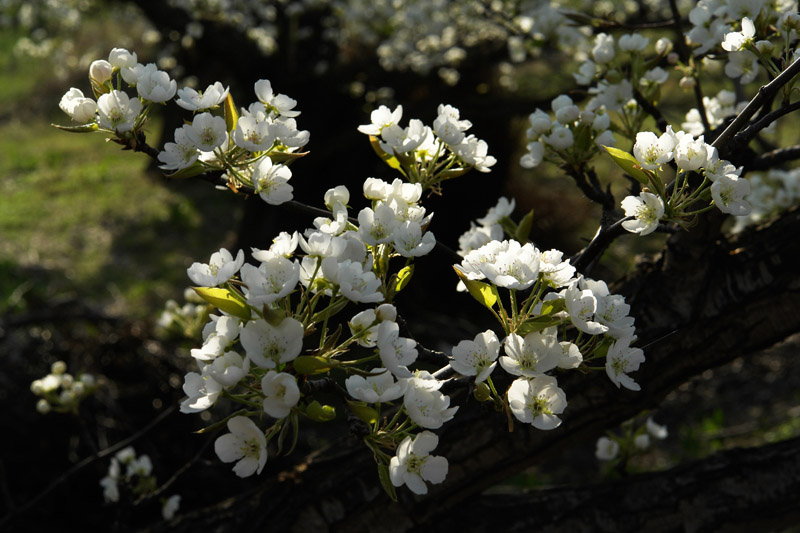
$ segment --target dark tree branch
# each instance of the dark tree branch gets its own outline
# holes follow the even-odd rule
[[[782,107],[766,114],[754,123],[735,135],[732,142],[736,146],[743,146],[750,142],[759,132],[773,123],[779,118],[794,111],[800,109],[800,102],[796,102]]]
[[[747,166],[748,170],[767,170],[783,163],[800,159],[800,145],[796,145],[796,146],[778,149],[772,151],[764,154],[756,158]]]

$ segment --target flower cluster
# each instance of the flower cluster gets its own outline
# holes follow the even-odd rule
[[[30,389],[36,395],[41,397],[37,403],[36,408],[39,413],[45,414],[51,411],[77,413],[81,401],[92,394],[97,389],[97,383],[94,375],[85,373],[80,374],[77,378],[66,372],[66,362],[58,361],[51,365],[51,372],[43,378],[34,380],[31,384]]]
[[[438,185],[443,181],[457,177],[472,168],[487,173],[496,162],[495,158],[489,155],[487,143],[466,132],[472,125],[470,121],[461,119],[459,110],[453,106],[442,104],[438,106],[438,115],[430,128],[417,119],[411,119],[408,126],[404,128],[399,125],[403,112],[402,105],[392,110],[382,105],[371,113],[371,123],[359,126],[359,131],[370,136],[374,148],[389,165],[399,170],[409,182],[422,184],[423,188],[438,190]]]
[[[459,374],[475,377],[475,384],[487,381],[490,396],[499,407],[505,400],[495,389],[490,376],[498,360],[502,369],[516,378],[506,393],[509,408],[518,420],[544,430],[556,428],[562,423],[559,415],[567,407],[566,395],[549,371],[588,368],[584,363],[605,356],[607,375],[616,386],[636,390],[641,388],[628,374],[638,369],[645,358],[641,350],[630,346],[635,339],[634,318],[629,316],[629,307],[622,296],[610,293],[605,283],[574,275],[576,271],[558,250],[540,251],[532,244],[521,244],[515,240],[491,241],[467,254],[456,270],[470,293],[493,313],[505,330],[506,336],[502,343],[492,330],[479,334],[472,340],[462,341],[453,348],[450,366]],[[501,299],[498,288],[508,289],[510,309]],[[569,325],[576,334],[568,338],[563,335]],[[525,291],[526,297],[520,303],[517,291]],[[499,356],[501,344],[505,355]]]
[[[800,199],[800,168],[786,170],[772,169],[765,173],[753,173],[747,176],[752,190],[746,199],[752,208],[750,215],[736,217],[732,231],[737,232],[749,225],[763,222],[770,216],[784,210],[797,203]]]
[[[551,107],[554,114],[554,120],[545,112],[538,108],[530,114],[526,148],[528,152],[521,157],[520,163],[523,168],[534,168],[547,158],[575,163],[587,160],[602,146],[614,146],[615,140],[612,132],[609,128],[611,124],[609,115],[602,108],[595,111],[588,109],[581,110],[568,95],[562,95],[551,101]]]
[[[125,493],[135,497],[145,496],[156,489],[156,477],[152,474],[153,467],[149,456],[144,454],[137,456],[133,447],[129,446],[117,452],[112,458],[106,475],[101,479],[99,484],[103,489],[103,496],[106,503],[118,503],[121,498],[121,488]],[[166,520],[172,520],[180,505],[181,496],[176,494],[162,500],[162,517]]]
[[[724,213],[740,216],[749,214],[752,208],[745,198],[750,192],[750,182],[741,176],[742,168],[737,168],[728,161],[720,159],[716,148],[704,142],[703,135],[695,139],[690,133],[682,131],[674,132],[669,125],[667,131],[659,136],[651,132],[641,132],[637,135],[632,158],[626,153],[619,151],[610,152],[616,161],[633,173],[638,180],[649,188],[638,195],[625,197],[621,204],[626,216],[632,218],[621,223],[630,232],[645,235],[654,232],[660,221],[683,224],[697,214],[715,206]],[[663,182],[662,167],[673,161],[677,168],[677,174],[673,183],[669,186]],[[689,173],[700,173],[704,181],[694,189],[689,188]],[[696,204],[710,197],[710,205],[698,209]],[[635,161],[635,167],[626,164],[626,160]]]
[[[621,434],[610,432],[599,438],[596,443],[595,456],[598,460],[611,463],[612,467],[618,464],[625,466],[630,458],[649,449],[652,443],[652,439],[663,440],[667,438],[668,432],[666,427],[655,422],[652,417],[648,417],[646,422],[637,426],[632,420],[623,424],[623,430]]]

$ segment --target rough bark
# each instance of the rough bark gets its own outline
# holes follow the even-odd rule
[[[690,233],[675,234],[658,260],[642,267],[620,289],[632,303],[641,342],[646,348],[647,361],[635,376],[643,388],[640,393],[616,389],[602,372],[589,376],[564,375],[559,381],[570,402],[560,428],[545,433],[516,423],[514,433],[508,433],[505,415],[489,412],[463,394],[453,394],[454,401],[462,405],[457,417],[442,428],[438,454],[445,455],[451,464],[447,480],[424,497],[414,497],[407,491],[400,491],[400,503],[392,503],[381,490],[371,455],[352,438],[338,442],[327,451],[310,457],[280,473],[267,468],[264,485],[226,501],[216,507],[185,517],[177,530],[193,528],[199,521],[208,529],[226,530],[242,525],[301,531],[410,531],[434,526],[467,509],[478,508],[481,492],[500,481],[534,464],[558,459],[559,451],[616,425],[645,409],[656,406],[666,395],[695,374],[774,344],[800,329],[800,283],[793,258],[800,256],[800,211],[794,209],[773,223],[727,241],[718,234],[719,220],[710,219]],[[797,490],[782,480],[786,469],[766,469],[730,467],[724,473],[758,488],[764,494],[753,504],[767,509],[784,501],[784,490]],[[663,523],[680,525],[692,495],[663,489]],[[740,492],[718,492],[718,509],[735,507],[741,496]],[[692,469],[683,466],[675,471],[679,478],[671,481],[669,474],[655,476],[650,483],[657,484],[660,478],[676,486]],[[736,464],[738,456],[759,463],[759,451],[726,454],[724,461]],[[697,471],[697,488],[705,482],[702,475],[714,476],[714,458]],[[710,527],[716,515],[691,514],[698,529]],[[785,452],[764,450],[763,459]],[[584,523],[591,525],[596,516],[587,515]],[[791,454],[780,460],[791,466]],[[656,341],[666,333],[673,333],[661,342]],[[627,489],[636,494],[636,484]]]

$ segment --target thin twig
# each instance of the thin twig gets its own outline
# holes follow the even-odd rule
[[[770,125],[779,118],[796,110],[800,109],[800,102],[795,102],[791,104],[786,105],[766,114],[761,118],[734,136],[733,141],[734,146],[742,146],[748,143],[762,130]]]
[[[800,159],[800,145],[796,145],[792,147],[777,149],[763,154],[755,159],[747,166],[748,170],[765,170],[781,163]]]
[[[35,506],[41,500],[49,494],[56,488],[82,469],[100,459],[112,454],[136,441],[177,410],[178,405],[173,405],[163,411],[154,419],[144,427],[134,434],[112,446],[98,452],[93,455],[88,457],[77,463],[56,479],[46,488],[36,496],[14,511],[10,513],[0,521],[0,530],[14,518],[24,513]]]

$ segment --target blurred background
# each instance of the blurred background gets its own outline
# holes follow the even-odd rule
[[[335,1],[271,2],[42,0],[30,2],[0,1],[0,334],[0,395],[4,438],[0,440],[0,514],[9,530],[42,531],[42,527],[138,529],[161,521],[161,497],[182,493],[181,513],[200,507],[259,481],[236,479],[208,448],[212,438],[191,433],[213,421],[210,414],[186,416],[173,412],[182,395],[183,376],[194,363],[187,350],[196,346],[205,316],[184,297],[187,267],[221,249],[266,248],[279,231],[303,230],[312,221],[295,213],[220,190],[200,180],[167,180],[144,154],[126,152],[96,134],[69,134],[50,126],[70,122],[57,103],[70,86],[89,92],[87,65],[119,46],[136,52],[141,63],[155,62],[183,85],[201,88],[220,80],[243,107],[253,100],[253,82],[269,78],[275,90],[298,100],[298,127],[311,131],[310,154],[292,165],[295,198],[319,207],[326,189],[344,182],[355,195],[366,176],[394,179],[355,127],[369,122],[369,112],[379,105],[404,105],[404,119],[419,118],[430,125],[441,102],[456,105],[499,162],[490,174],[472,173],[446,186],[444,195],[426,201],[437,239],[456,250],[459,236],[503,194],[517,199],[516,220],[533,208],[535,215],[531,237],[540,249],[558,248],[571,256],[594,235],[600,211],[552,164],[524,171],[517,162],[525,151],[527,115],[564,92],[583,99],[566,65],[578,65],[562,43],[575,30],[564,17],[546,22],[531,46],[510,39],[504,6],[513,2],[431,2],[429,8],[397,9],[399,2]],[[771,442],[800,435],[800,370],[787,363],[797,352],[791,342],[750,360],[707,371],[673,393],[662,408],[613,431],[620,433],[642,426],[648,415],[667,427],[669,435],[611,471],[595,458],[595,439],[574,446],[564,466],[538,467],[507,481],[498,491],[597,481],[634,472],[662,469],[727,448]],[[455,285],[448,257],[433,254],[417,268],[425,271],[399,303],[417,339],[441,350],[491,324],[459,296],[429,299],[430,284]],[[107,472],[111,455],[80,462],[133,435],[136,452],[150,456],[159,486],[170,480],[162,495],[141,500],[124,493],[118,504],[104,503],[100,480]],[[30,383],[47,375],[59,360],[74,377],[91,373],[98,387],[72,413],[40,412]],[[664,237],[644,241],[624,236],[607,253],[592,275],[612,283],[634,268],[638,255],[657,252]],[[643,22],[665,17],[656,2],[592,2],[595,14]],[[183,118],[172,105],[157,114],[148,129],[148,144],[162,147]],[[671,123],[679,124],[692,99],[672,77],[662,90],[671,97],[665,111]],[[598,173],[620,199],[627,183],[612,176],[610,162],[597,158]],[[307,450],[326,442],[321,433],[302,445]]]

